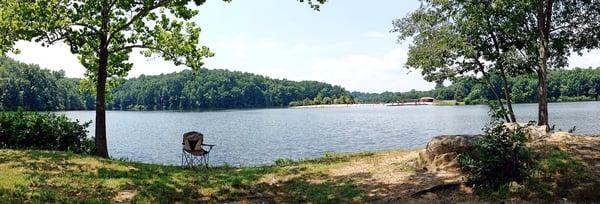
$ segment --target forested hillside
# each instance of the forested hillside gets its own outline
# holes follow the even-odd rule
[[[363,103],[382,103],[393,102],[402,99],[412,99],[426,96],[430,96],[438,99],[463,101],[467,104],[485,104],[489,100],[495,100],[494,95],[482,81],[472,77],[463,77],[453,81],[451,85],[445,87],[441,86],[431,91],[413,91],[401,93],[387,92],[377,94],[354,92],[352,94],[355,99]],[[577,68],[568,70],[564,69],[550,71],[548,77],[548,99],[552,102],[583,101],[588,101],[599,100],[600,88],[600,67],[594,69],[590,68],[586,69]],[[533,103],[537,102],[537,78],[533,75],[521,75],[517,77],[512,77],[508,79],[509,85],[509,89],[515,103]],[[492,80],[497,88],[497,93],[504,93],[500,90],[501,82],[499,77],[493,75]]]
[[[234,71],[201,69],[197,74],[187,70],[181,72],[151,76],[142,76],[126,80],[123,84],[112,90],[111,97],[107,107],[113,110],[187,110],[243,108],[279,107],[291,105],[333,104],[340,103],[387,103],[405,99],[412,99],[429,96],[439,99],[463,101],[467,104],[484,104],[489,100],[495,100],[492,92],[479,80],[473,77],[464,77],[454,80],[450,86],[440,86],[433,90],[423,91],[368,93],[354,92],[350,93],[341,87],[314,81],[295,81],[274,79],[254,74]],[[91,94],[79,92],[79,79],[66,78],[63,72],[45,70],[36,65],[29,65],[6,58],[0,58],[0,110],[15,110],[20,107],[26,110],[93,110],[95,98]],[[570,70],[553,70],[548,75],[548,99],[553,102],[598,100],[600,89],[600,68],[592,69],[577,69]],[[537,80],[535,76],[521,75],[521,76],[509,78],[509,87],[515,103],[533,103],[537,101]],[[497,76],[491,78],[499,89],[501,81]]]
[[[294,101],[312,100],[316,98],[346,99],[342,101],[351,101],[350,93],[341,87],[314,81],[296,81],[273,79],[258,75],[234,71],[201,69],[197,74],[187,70],[181,72],[154,76],[142,76],[126,80],[123,84],[112,90],[111,95],[112,100],[108,102],[107,107],[114,110],[190,110],[236,108],[282,107],[287,106]],[[2,57],[0,61],[0,110],[15,110],[20,107],[26,110],[90,110],[94,108],[94,98],[89,94],[79,92],[79,79],[72,79],[64,77],[64,72],[58,72],[42,69],[36,65],[29,65]]]
[[[0,57],[0,110],[15,110],[20,107],[26,110],[71,110],[92,109],[94,106],[94,99],[88,94],[81,94],[78,87],[79,79],[66,78],[63,72],[58,72],[42,69],[36,65],[29,65],[12,60],[4,57]]]
[[[274,79],[258,75],[234,71],[201,69],[198,74],[188,70],[177,73],[153,76],[142,76],[128,80],[113,91],[113,100],[109,106],[113,109],[125,110],[130,109],[161,110],[194,110],[208,108],[251,108],[287,106],[293,101],[299,101],[321,97],[339,98],[345,96],[349,97],[350,93],[341,87],[314,81],[294,81]]]

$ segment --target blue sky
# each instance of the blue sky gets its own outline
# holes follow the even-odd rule
[[[202,28],[201,43],[209,47],[216,53],[215,57],[205,60],[207,68],[218,68],[243,71],[264,75],[275,78],[285,78],[293,80],[316,80],[343,86],[351,91],[377,92],[390,91],[427,90],[433,88],[433,84],[424,81],[419,73],[409,71],[403,67],[409,42],[397,44],[395,35],[388,32],[392,29],[391,20],[402,17],[419,6],[417,0],[331,0],[322,7],[320,12],[314,11],[305,4],[301,4],[294,0],[234,0],[230,4],[217,0],[210,0],[200,8],[200,14],[194,19]],[[24,52],[13,58],[29,63],[35,63],[54,70],[64,69],[69,77],[82,77],[84,69],[68,51],[67,46],[61,45],[45,48],[29,42],[19,42],[18,47]],[[174,66],[159,59],[146,59],[135,53],[131,59],[135,65],[129,76],[150,75],[178,71],[187,68]],[[600,52],[596,51],[581,57],[574,57],[570,60],[571,66],[600,66]]]

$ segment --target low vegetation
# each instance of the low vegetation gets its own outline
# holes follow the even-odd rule
[[[63,152],[0,149],[0,200],[16,203],[25,202],[140,202],[144,203],[167,202],[259,202],[290,203],[413,202],[482,202],[490,198],[489,193],[479,197],[466,187],[437,190],[431,190],[449,183],[461,182],[462,175],[429,172],[420,167],[417,161],[421,150],[349,154],[326,154],[323,158],[300,161],[279,158],[272,166],[243,167],[237,168],[225,166],[201,170],[192,170],[174,166],[167,166],[106,159]],[[528,175],[518,183],[512,183],[506,191],[506,199],[520,202],[561,201],[565,199],[576,202],[592,202],[600,200],[597,193],[600,188],[599,170],[593,166],[593,160],[585,160],[577,152],[552,144],[531,146],[534,163],[527,169]],[[593,144],[600,147],[600,139]]]
[[[376,154],[368,153],[349,155],[329,155],[321,159],[302,161],[281,160],[278,165],[270,166],[234,168],[230,167],[214,167],[207,170],[196,171],[174,166],[166,166],[105,159],[62,152],[35,151],[31,150],[24,151],[0,149],[0,200],[11,202],[69,202],[86,201],[109,202],[125,201],[140,202],[189,202],[216,201],[220,202],[241,201],[251,201],[332,203],[385,199],[381,195],[368,193],[370,188],[386,187],[367,183],[366,178],[395,173],[399,175],[415,173],[413,169],[402,162],[407,158],[413,156],[410,152],[402,151],[385,152]],[[357,165],[379,167],[359,170],[349,168]],[[394,163],[389,160],[398,161]]]
[[[598,137],[588,141],[584,137],[576,136],[569,141],[551,142],[532,142],[527,139],[527,125],[511,129],[500,123],[491,126],[486,130],[486,134],[474,144],[474,150],[459,155],[458,160],[463,167],[468,176],[468,183],[472,186],[479,197],[485,200],[496,200],[516,199],[524,201],[541,202],[568,200],[587,203],[600,201],[600,172],[600,141]]]
[[[299,106],[322,105],[343,104],[353,104],[355,103],[352,97],[350,96],[342,96],[338,98],[337,96],[329,97],[323,97],[320,95],[316,95],[318,96],[313,99],[308,99],[308,98],[301,101],[293,101],[288,104],[292,107]]]
[[[465,105],[465,102],[461,102],[454,100],[435,100],[434,103],[434,105],[443,106],[452,106]]]
[[[458,156],[458,161],[470,175],[469,180],[474,184],[476,192],[480,195],[492,199],[504,199],[508,197],[510,190],[510,184],[513,182],[522,183],[529,178],[531,169],[534,162],[532,149],[526,145],[527,139],[527,126],[520,126],[513,130],[507,127],[501,122],[496,121],[486,128],[484,136],[474,142],[474,151],[463,153]]]
[[[90,123],[79,124],[79,121],[72,121],[65,116],[59,116],[48,113],[24,112],[0,112],[0,148],[29,149],[68,151],[84,154],[94,153],[94,141],[86,135],[87,131],[86,129]]]

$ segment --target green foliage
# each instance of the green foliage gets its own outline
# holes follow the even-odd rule
[[[33,112],[0,112],[0,148],[31,149],[51,150],[62,151],[71,151],[77,153],[88,154],[94,152],[94,144],[93,139],[87,137],[87,128],[90,123],[79,124],[79,121],[72,121],[65,116],[59,116],[52,114],[45,114]]]
[[[392,92],[372,93],[352,92],[351,94],[355,101],[359,103],[389,103],[396,102],[403,99],[417,99],[423,97],[429,97],[433,96],[434,98],[439,95],[437,94],[437,90],[427,91],[420,91],[412,90],[408,92]],[[437,98],[439,99],[452,100],[452,98],[446,99],[448,98]]]
[[[275,161],[275,165],[280,166],[280,167],[283,166],[288,166],[298,163],[293,160],[288,158],[280,158],[276,160]]]
[[[525,143],[527,140],[527,135],[526,127],[518,127],[513,130],[506,127],[502,122],[497,121],[492,123],[485,130],[485,135],[474,142],[474,151],[460,154],[458,157],[459,162],[470,175],[470,179],[475,185],[475,190],[480,195],[492,199],[502,199],[508,196],[510,184],[512,182],[522,183],[529,178],[532,166],[534,161],[532,151]]]
[[[322,99],[318,98],[322,95],[318,95],[315,99],[311,100],[307,98],[301,101],[293,101],[288,104],[292,107],[297,106],[301,106],[320,105],[341,104],[354,104],[355,102],[352,96],[350,95],[345,95],[349,93],[342,93],[345,94],[339,97],[339,98],[335,95],[334,95],[330,98],[328,96]]]
[[[142,76],[124,81],[120,87],[112,89],[111,98],[107,105],[109,109],[118,110],[185,110],[239,108],[280,107],[295,104],[290,102],[311,98],[324,97],[321,103],[332,104],[333,98],[344,103],[353,103],[350,93],[341,87],[314,81],[294,81],[274,79],[258,75],[234,71],[201,69],[197,72],[186,71],[155,76]],[[16,110],[20,108],[27,110],[90,110],[94,108],[95,100],[88,92],[79,92],[77,85],[78,79],[72,79],[64,78],[63,72],[52,72],[33,65],[26,65],[7,58],[0,58],[0,110]]]
[[[109,108],[117,110],[184,110],[245,108],[279,107],[298,104],[300,100],[306,99],[307,103],[313,104],[313,100],[307,100],[320,96],[326,98],[339,96],[350,99],[350,93],[341,87],[314,81],[294,81],[274,79],[258,75],[236,71],[200,69],[197,75],[190,71],[154,76],[142,76],[128,80],[121,86],[113,90],[113,100],[108,104]]]
[[[577,157],[573,152],[566,151],[554,145],[543,145],[535,149],[535,165],[533,166],[531,176],[519,191],[522,197],[526,197],[543,200],[557,200],[565,198],[578,203],[585,203],[594,202],[600,199],[600,195],[597,193],[600,188],[600,180],[597,176],[597,171],[593,168],[586,168],[585,162]]]
[[[413,91],[401,93],[384,92],[379,94],[369,93],[352,92],[353,97],[361,102],[375,103],[384,102],[394,102],[403,99],[415,99],[425,96],[429,96],[441,100],[455,100],[461,98],[457,93],[466,94],[464,100],[465,104],[485,104],[496,103],[495,97],[482,79],[477,79],[473,77],[461,77],[453,80],[452,84],[448,86],[439,86],[431,91]],[[583,69],[582,68],[551,70],[548,74],[548,101],[555,102],[593,101],[600,100],[600,98],[596,90],[600,90],[600,67]],[[515,103],[534,103],[538,101],[537,83],[537,79],[535,75],[518,75],[520,76],[508,77],[508,83],[509,89]],[[494,86],[498,88],[497,93],[501,91],[500,87],[502,82],[497,75],[491,75],[491,80]]]
[[[97,119],[96,129],[97,155],[108,157],[106,137],[105,110],[106,92],[118,85],[131,69],[133,65],[129,58],[134,49],[139,50],[144,57],[159,57],[178,66],[183,65],[197,71],[203,66],[203,59],[214,55],[207,46],[200,46],[199,36],[201,29],[192,19],[199,13],[198,8],[205,0],[90,0],[83,1],[77,0],[68,1],[60,0],[34,0],[30,1],[12,0],[2,0],[0,10],[0,56],[4,56],[8,52],[20,52],[13,47],[17,41],[34,41],[46,46],[63,43],[70,47],[70,51],[77,56],[80,62],[86,69],[86,78],[82,86],[88,90],[95,90],[97,98]],[[320,4],[326,0],[305,0],[313,9],[318,10]]]
[[[21,108],[28,110],[75,110],[90,109],[94,107],[88,105],[94,103],[94,99],[87,93],[80,93],[77,83],[78,79],[65,78],[63,71],[58,72],[42,69],[35,65],[29,65],[15,61],[5,57],[0,57],[0,110],[14,110]]]
[[[288,166],[241,167],[237,168],[225,167],[214,167],[202,172],[171,166],[103,159],[62,152],[0,150],[0,178],[7,176],[20,179],[0,179],[0,188],[0,201],[11,203],[89,203],[106,202],[115,203],[122,194],[131,195],[123,202],[142,203],[200,202],[207,203],[225,203],[263,200],[267,203],[341,203],[366,202],[384,199],[380,197],[369,197],[361,183],[362,177],[342,177],[330,176],[324,172],[337,166],[300,162],[296,165]],[[269,185],[264,178],[271,178],[277,181],[277,185]]]

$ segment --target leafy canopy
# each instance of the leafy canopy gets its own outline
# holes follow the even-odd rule
[[[394,28],[391,32],[398,32],[400,41],[412,38],[413,42],[410,47],[407,67],[420,70],[428,81],[437,81],[453,77],[458,74],[473,72],[481,72],[481,65],[487,70],[494,70],[501,66],[510,74],[517,75],[537,70],[538,46],[537,15],[536,10],[539,0],[447,0],[443,1],[433,0],[421,0],[422,6],[404,18],[398,19],[393,22]],[[554,67],[565,67],[572,51],[580,53],[584,50],[598,48],[600,44],[600,1],[594,0],[573,1],[569,0],[554,0],[551,23],[549,27],[549,63]]]
[[[129,56],[133,49],[139,49],[145,57],[160,57],[177,65],[185,65],[197,71],[203,64],[201,59],[215,55],[207,46],[199,46],[200,27],[190,20],[198,14],[197,7],[205,3],[206,0],[32,0],[0,0],[0,55],[9,52],[20,52],[13,47],[17,41],[22,40],[39,42],[43,45],[47,46],[60,42],[67,44],[73,54],[77,55],[81,63],[87,68],[86,76],[96,82],[99,64],[98,57],[102,48],[102,39],[106,40],[106,48],[109,54],[107,69],[109,78],[125,77],[132,66]],[[320,4],[326,0],[297,0],[301,2],[306,2],[314,9],[318,11]],[[223,0],[229,2],[232,0]]]

